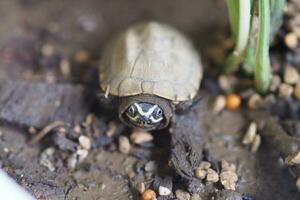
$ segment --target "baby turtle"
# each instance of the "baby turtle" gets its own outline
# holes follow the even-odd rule
[[[165,128],[169,123],[176,109],[188,102],[193,102],[198,91],[202,77],[202,65],[198,54],[191,42],[181,33],[175,29],[167,25],[155,22],[148,22],[135,25],[118,35],[107,47],[104,51],[103,58],[100,67],[100,85],[106,96],[118,97],[119,103],[119,119],[129,126],[143,128],[148,130]]]

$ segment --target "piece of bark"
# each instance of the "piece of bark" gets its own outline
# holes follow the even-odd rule
[[[66,83],[54,84],[50,84],[43,82],[21,81],[2,81],[0,84],[0,121],[18,125],[19,126],[23,126],[41,128],[54,121],[63,121],[70,124],[80,123],[88,112],[94,99],[94,93],[93,88],[85,87],[82,85],[74,85]]]
[[[254,111],[249,114],[249,118],[254,121],[256,121],[261,130],[259,131],[261,135],[267,142],[269,144],[280,153],[283,157],[287,157],[288,155],[296,153],[300,148],[300,139],[295,137],[289,136],[283,129],[275,118],[270,115],[266,112],[262,111],[258,111],[256,112]]]
[[[249,118],[257,122],[261,128],[260,134],[275,151],[279,152],[279,153],[285,160],[288,158],[292,158],[299,154],[300,148],[300,139],[295,137],[293,137],[287,134],[279,124],[278,121],[267,113],[263,111],[259,111],[257,112],[252,112],[249,114]],[[290,164],[286,163],[286,164],[291,170],[293,174],[299,177],[300,175],[300,164]]]
[[[201,134],[201,120],[196,112],[190,112],[183,115],[178,115],[174,117],[173,122],[170,129],[171,135],[171,160],[172,166],[176,173],[182,178],[188,181],[192,179],[194,175],[195,168],[199,165],[202,158],[202,153],[203,147],[202,149]]]

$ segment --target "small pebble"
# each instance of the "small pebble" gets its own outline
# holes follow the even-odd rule
[[[268,107],[272,105],[276,102],[276,96],[275,98],[274,94],[269,94],[264,98],[264,102],[263,103],[265,107]]]
[[[130,152],[131,146],[129,140],[126,136],[120,136],[118,139],[119,146],[119,150],[121,153],[128,154]]]
[[[241,103],[241,99],[239,95],[235,94],[229,94],[228,96],[227,94],[226,101],[226,108],[229,110],[234,110],[239,108]]]
[[[261,136],[259,134],[255,135],[255,137],[253,143],[252,143],[250,151],[253,153],[256,153],[258,150],[261,143]]]
[[[300,190],[300,177],[298,177],[296,181],[296,185],[298,190]]]
[[[190,200],[191,197],[189,193],[184,191],[180,189],[178,189],[175,191],[175,195],[178,200]]]
[[[221,171],[220,177],[220,181],[222,185],[223,185],[225,189],[230,190],[235,190],[236,188],[236,183],[238,179],[238,177],[236,173],[231,171],[223,171],[222,173]]]
[[[290,166],[299,165],[300,163],[300,151],[296,153],[288,156],[287,157],[285,160],[285,164]]]
[[[195,169],[195,177],[196,177],[200,179],[205,179],[207,174],[207,171],[204,169],[202,169],[198,167],[198,168]]]
[[[88,150],[92,149],[91,148],[91,141],[89,137],[82,135],[81,135],[78,140],[79,140],[79,143],[83,149]]]
[[[297,47],[298,41],[297,35],[293,32],[289,32],[291,33],[286,34],[284,40],[287,47],[291,49],[295,49]]]
[[[44,56],[49,57],[53,55],[54,51],[54,46],[49,44],[46,44],[42,46],[42,50],[41,51],[43,55]]]
[[[212,169],[208,169],[207,172],[206,180],[209,182],[213,182],[214,183],[219,181],[219,177],[218,173],[214,170]]]
[[[67,161],[67,165],[68,169],[73,170],[75,169],[78,161],[77,159],[77,155],[75,153],[73,154],[69,157]]]
[[[294,27],[294,32],[299,40],[300,38],[300,26],[298,27]]]
[[[84,123],[87,125],[91,125],[93,122],[95,117],[93,113],[89,113],[85,118],[85,119]]]
[[[280,76],[276,75],[273,75],[271,81],[270,88],[268,89],[272,92],[275,92],[279,87],[281,83],[281,79]]]
[[[134,171],[130,170],[127,174],[127,175],[129,179],[133,179],[135,176],[136,175]]]
[[[202,199],[199,194],[195,193],[196,194],[192,194],[191,199],[192,200],[202,200]]]
[[[30,126],[30,128],[28,130],[29,133],[32,134],[36,134],[37,132],[36,128],[32,126]]]
[[[249,144],[253,143],[254,140],[256,135],[257,129],[257,124],[255,122],[251,122],[242,141],[242,144],[246,145]]]
[[[229,164],[226,160],[222,160],[221,163],[222,172],[223,171],[230,171],[235,172],[236,171],[236,167],[235,164]]]
[[[81,162],[88,156],[88,151],[85,149],[78,149],[76,152],[76,153],[78,156],[78,161]]]
[[[148,172],[152,172],[157,170],[157,165],[155,161],[150,161],[146,163],[145,166],[145,171]]]
[[[158,192],[159,190],[159,195],[164,196],[170,195],[171,194],[171,190],[169,188],[161,186],[159,186]]]
[[[54,162],[53,164],[54,158],[55,148],[53,147],[48,147],[50,148],[46,148],[41,154],[39,162],[42,166],[46,167],[48,170],[52,172],[55,171],[55,167]]]
[[[79,126],[81,125],[76,125],[73,130],[74,130],[75,133],[80,134],[82,131],[81,127]]]
[[[202,169],[206,169],[206,170],[210,168],[211,167],[211,163],[206,161],[202,161],[199,166],[198,168]]]
[[[212,112],[215,114],[216,114],[220,113],[223,109],[224,111],[224,109],[226,105],[226,97],[222,95],[219,95],[215,100],[213,106]]]
[[[117,123],[114,121],[110,121],[108,124],[108,128],[106,132],[106,136],[111,137],[116,133],[117,127]]]
[[[299,79],[299,77],[300,77],[298,72],[294,67],[288,66],[286,68],[285,66],[284,77],[284,82],[288,84],[296,84]]]
[[[138,131],[134,131],[130,136],[131,141],[136,144],[139,144],[152,141],[153,140],[153,136],[148,132],[141,130],[136,130]]]
[[[140,194],[143,194],[145,190],[145,183],[143,182],[141,182],[137,184],[137,189]]]
[[[156,194],[153,190],[149,189],[148,189],[144,191],[142,195],[142,200],[156,200]]]
[[[298,81],[295,86],[294,89],[294,95],[296,98],[296,99],[300,100],[300,81]]]
[[[218,77],[218,81],[219,85],[223,91],[228,92],[232,91],[232,87],[230,79],[226,76],[224,75],[222,75]]]
[[[74,58],[75,62],[80,63],[80,64],[85,63],[87,62],[89,58],[89,54],[88,52],[84,50],[79,50],[81,51],[76,52]]]
[[[284,83],[280,85],[279,90],[279,96],[283,97],[287,97],[291,96],[293,92],[293,88],[292,86],[285,83]]]
[[[69,60],[65,59],[62,59],[60,63],[60,71],[61,73],[65,78],[69,78],[71,73],[71,69]]]
[[[251,109],[257,109],[261,107],[262,107],[263,103],[263,99],[262,98],[259,94],[256,93],[252,95],[251,96],[248,101],[248,107]]]

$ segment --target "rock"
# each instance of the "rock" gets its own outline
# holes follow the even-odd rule
[[[171,194],[171,190],[168,188],[163,186],[159,186],[158,192],[159,190],[159,195],[164,196],[170,195]]]
[[[219,177],[218,173],[214,170],[210,168],[207,170],[207,174],[206,179],[208,182],[212,182],[214,183],[219,181]]]
[[[67,166],[70,170],[74,170],[76,167],[78,160],[77,159],[77,155],[74,153],[72,154],[71,155],[68,159],[67,162]]]
[[[235,172],[236,170],[236,166],[233,164],[229,164],[226,160],[222,160],[221,163],[222,172],[223,171],[230,171]]]
[[[251,95],[248,101],[248,107],[251,109],[257,109],[261,107],[262,107],[263,103],[263,99],[262,98],[259,94],[255,93],[256,94]]]
[[[141,182],[137,184],[137,189],[140,194],[144,194],[143,193],[145,190],[145,186],[144,182]]]
[[[91,148],[91,141],[89,137],[82,135],[81,135],[78,140],[79,140],[79,143],[83,149],[90,150]]]
[[[199,167],[195,169],[195,176],[200,179],[205,179],[207,174],[207,171],[204,169],[202,169]]]
[[[293,87],[290,85],[284,83],[280,85],[279,90],[279,96],[283,97],[287,97],[291,96],[291,95],[293,92]]]
[[[299,77],[300,77],[298,72],[294,67],[290,66],[286,66],[285,68],[284,75],[284,82],[288,84],[293,84],[297,83],[298,79],[299,81]]]
[[[65,77],[63,78],[69,78],[71,74],[71,68],[69,60],[65,59],[62,59],[60,63],[60,70],[61,74]]]
[[[211,167],[211,163],[206,161],[202,161],[199,166],[200,169],[206,169],[206,170],[210,168]]]
[[[110,121],[108,124],[108,128],[106,132],[106,136],[111,137],[116,133],[117,127],[117,123],[114,121]]]
[[[264,98],[264,102],[263,103],[264,107],[268,107],[272,105],[276,102],[276,98],[274,94],[269,94]]]
[[[157,165],[155,161],[150,161],[146,163],[145,166],[145,171],[148,172],[152,172],[157,170]]]
[[[299,99],[300,101],[300,81],[298,81],[295,86],[294,89],[294,95],[298,101]]]
[[[284,41],[287,47],[291,49],[295,49],[297,47],[298,41],[297,35],[293,32],[289,32],[291,33],[286,34],[284,38]]]
[[[192,200],[202,200],[202,199],[199,194],[192,194],[191,199]]]
[[[79,50],[81,51],[77,51],[74,56],[75,63],[76,62],[80,64],[85,63],[89,60],[89,58],[90,56],[88,52],[84,50]]]
[[[191,198],[190,194],[180,189],[179,189],[175,191],[175,195],[178,200],[190,200]]]
[[[46,148],[41,154],[39,162],[42,166],[46,167],[48,170],[52,172],[55,171],[54,157],[55,149],[54,147],[48,147],[50,148]]]
[[[277,90],[281,83],[281,79],[280,76],[276,75],[273,75],[271,81],[270,88],[268,89],[272,92],[275,92]]]
[[[156,200],[156,194],[153,190],[149,189],[148,189],[144,191],[142,195],[142,200]]]
[[[222,75],[218,77],[218,82],[220,87],[223,91],[228,92],[232,91],[232,85],[229,77],[224,75]]]
[[[300,163],[300,151],[297,152],[297,153],[287,156],[285,160],[285,164],[290,166],[299,165]]]
[[[235,190],[236,188],[236,183],[238,179],[238,177],[236,173],[232,171],[223,171],[222,173],[221,171],[220,177],[220,181],[222,185],[223,185],[225,189],[230,190]]]
[[[299,191],[300,189],[300,177],[298,177],[296,181],[296,185]]]
[[[128,154],[130,152],[131,146],[129,140],[126,136],[120,136],[118,139],[119,146],[119,150],[121,153]]]
[[[242,142],[244,145],[251,144],[254,140],[257,130],[257,124],[255,122],[251,122],[242,141]]]
[[[257,136],[256,134],[252,144],[251,145],[251,150],[250,148],[251,153],[256,153],[258,150],[261,143],[261,136],[257,134]]]
[[[49,44],[45,44],[44,46],[43,44],[41,51],[43,56],[48,57],[52,56],[54,53],[54,46]]]
[[[152,141],[153,140],[153,136],[148,132],[140,130],[136,131],[134,131],[130,136],[131,141],[136,144],[139,144]]]
[[[78,156],[78,161],[81,162],[88,156],[88,151],[85,149],[78,149],[76,152],[76,153]]]
[[[226,105],[226,97],[222,95],[219,95],[215,100],[213,106],[212,111],[214,114],[218,114],[219,113],[223,110],[224,110],[224,109]]]

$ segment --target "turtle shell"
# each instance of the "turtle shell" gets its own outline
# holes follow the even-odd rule
[[[189,40],[182,34],[170,26],[154,22],[149,22],[135,25],[131,27],[124,32],[118,35],[107,47],[104,51],[103,58],[100,67],[100,84],[102,89],[112,95],[122,97],[143,94],[156,95],[176,102],[190,100],[194,98],[198,90],[202,76],[202,65],[198,54]]]

